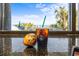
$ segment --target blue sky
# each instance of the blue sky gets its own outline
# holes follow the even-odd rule
[[[40,14],[41,13],[40,10],[35,7],[36,4],[32,3],[25,3],[27,4],[23,3],[18,3],[20,4],[16,3],[15,4],[11,4],[12,10],[12,14],[14,15],[18,15],[31,14]],[[15,10],[16,10],[16,11],[15,12]]]
[[[53,5],[53,9],[55,6],[56,5],[56,6],[60,4],[57,4],[52,3],[54,4],[50,3],[41,3],[43,4],[39,3],[15,3],[11,4],[11,6],[12,14],[17,15],[21,14],[19,15],[27,14],[42,14],[42,13],[40,9],[46,7],[50,7],[48,6]],[[15,10],[16,10],[16,11],[15,12]]]
[[[56,21],[55,14],[56,13],[54,13],[56,9],[57,9],[61,6],[65,6],[66,8],[67,9],[68,9],[68,5],[66,4],[62,4],[48,3],[12,3],[11,6],[11,13],[12,17],[11,15],[12,21],[12,25],[17,24],[18,24],[20,20],[21,23],[29,23],[30,22],[36,25],[40,25],[44,22],[43,21],[45,15],[46,17],[45,25],[55,24],[57,20]]]

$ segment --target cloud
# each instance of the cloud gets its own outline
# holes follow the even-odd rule
[[[36,8],[40,8],[40,9],[45,7],[47,5],[40,3],[38,4],[36,4]]]
[[[42,23],[42,21],[43,17],[39,15],[25,15],[21,16],[12,16],[12,24],[18,24],[20,20],[21,23],[29,23],[30,22],[36,24],[34,25],[38,24],[38,25]]]
[[[46,12],[50,12],[50,8],[45,7],[45,8],[40,9],[41,11],[45,13]]]
[[[30,22],[36,25],[41,25],[42,24],[44,19],[44,15],[25,15],[21,16],[12,16],[12,25],[20,23],[18,22],[20,21],[22,23],[29,23]],[[56,22],[55,18],[53,17],[55,16],[50,16],[46,17],[45,25],[55,24]]]
[[[52,3],[48,4],[37,4],[36,7],[37,8],[45,15],[47,16],[50,15],[55,15],[55,10],[59,8],[60,6],[63,7],[64,6],[68,11],[68,4],[61,4]]]
[[[57,4],[36,4],[36,8],[38,8],[44,15],[49,16],[49,15],[52,16],[54,15],[55,8],[56,6],[55,5]]]

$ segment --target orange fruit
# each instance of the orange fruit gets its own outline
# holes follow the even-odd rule
[[[37,37],[36,36],[34,33],[28,33],[30,34],[26,34],[24,38],[24,45],[28,46],[32,46],[35,45]]]

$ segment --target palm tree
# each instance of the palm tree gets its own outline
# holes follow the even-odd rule
[[[59,7],[59,9],[55,10],[56,16],[56,17],[58,20],[57,24],[58,22],[59,24],[63,29],[63,30],[67,30],[68,25],[67,27],[68,19],[68,11],[64,8],[66,7]]]

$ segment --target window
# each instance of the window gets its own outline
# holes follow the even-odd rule
[[[7,33],[7,34],[11,34],[11,33],[14,34],[16,36],[15,34],[17,34],[17,33],[23,33],[23,34],[26,34],[27,31],[31,32],[30,31],[35,31],[37,27],[38,28],[38,27],[42,27],[44,22],[44,27],[46,27],[49,28],[49,36],[51,35],[52,32],[56,36],[55,34],[58,34],[59,35],[62,34],[62,36],[64,36],[63,34],[72,34],[72,33],[74,34],[78,32],[75,30],[77,26],[74,25],[79,24],[76,22],[76,19],[75,19],[75,14],[77,14],[75,13],[75,7],[77,7],[75,6],[75,3],[70,3],[70,4],[59,4],[57,3],[57,4],[54,4],[54,3],[43,3],[43,4],[40,4],[40,3],[26,3],[26,4],[23,3],[23,4],[17,4],[15,3],[15,4],[10,4],[10,7],[9,7],[9,4],[0,4],[0,12],[1,13],[0,16],[1,18],[0,18],[0,30],[10,30],[11,27],[11,31],[8,32],[5,32],[5,31],[1,31]],[[72,40],[70,40],[70,38],[68,38],[70,41],[65,41],[65,42],[70,42],[69,45],[74,44],[75,43],[76,35],[71,35],[69,37],[71,36],[71,38]],[[58,41],[57,43],[60,44],[61,42]],[[10,11],[10,8],[11,8],[11,11]],[[56,33],[55,31],[57,31]],[[70,41],[72,41],[71,43]],[[11,20],[10,17],[11,17]],[[63,31],[63,32],[60,32]],[[19,36],[19,35],[16,35]],[[68,47],[66,48],[67,49]],[[4,8],[6,8],[4,9]],[[44,20],[46,20],[44,21]],[[19,31],[21,31],[19,32]],[[58,32],[58,31],[60,31]],[[22,31],[23,31],[23,32]],[[25,32],[26,31],[26,32]],[[53,36],[53,35],[52,35]],[[66,35],[65,35],[66,36]],[[78,38],[77,38],[78,39]],[[13,39],[12,39],[13,40]],[[56,39],[55,39],[56,40]],[[62,40],[61,40],[62,41]],[[77,41],[77,40],[76,41]],[[64,42],[64,41],[63,41]],[[77,42],[78,43],[78,42]],[[69,50],[70,50],[70,49]],[[66,52],[67,52],[67,51]]]
[[[69,27],[70,21],[68,20],[71,20],[67,17],[69,17],[69,4],[65,4],[53,3],[20,3],[22,4],[18,3],[14,3],[12,4],[11,5],[11,30],[14,31],[34,31],[37,29],[35,28],[44,27],[49,28],[49,31],[70,31]]]

